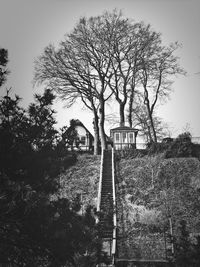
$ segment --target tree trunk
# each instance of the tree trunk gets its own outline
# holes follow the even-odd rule
[[[125,116],[124,112],[125,108],[125,104],[122,102],[119,103],[120,109],[120,126],[124,126],[125,124]]]
[[[94,111],[94,118],[93,122],[94,130],[94,155],[98,155],[100,153],[100,149],[98,148],[100,148],[99,133],[99,127],[98,123],[99,119],[98,115],[96,111]]]
[[[132,113],[131,106],[132,106],[129,102],[129,108],[128,117],[128,121],[129,127],[133,128],[132,127],[132,123],[133,125],[132,120]]]
[[[135,79],[133,76],[132,81],[131,90],[129,98],[129,104],[128,115],[128,119],[129,127],[131,127],[132,129],[133,123],[133,102],[135,94],[135,90],[136,82],[135,84]]]
[[[152,135],[151,132],[151,128],[148,124],[148,121],[147,123],[147,142],[148,142],[152,143],[153,141]]]
[[[133,128],[132,127],[133,123],[133,116],[132,118],[133,111],[132,113],[133,107],[133,102],[134,92],[131,92],[130,99],[129,100],[129,104],[128,117],[128,121],[129,127]]]
[[[152,133],[153,131],[154,142],[157,143],[157,137],[154,125],[152,114],[150,112],[150,118]]]
[[[100,135],[101,145],[101,149],[103,150],[107,149],[107,145],[105,132],[104,128],[105,116],[105,102],[103,98],[103,96],[101,96],[100,99],[99,117],[99,127]]]
[[[149,118],[151,126],[151,128],[153,135],[153,139],[155,140],[153,140],[156,144],[157,142],[157,137],[154,125],[152,113],[150,109],[149,102],[150,101],[146,101],[147,103],[146,104]]]

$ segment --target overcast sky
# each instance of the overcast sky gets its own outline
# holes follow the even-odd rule
[[[136,22],[143,21],[152,25],[153,29],[162,33],[163,42],[166,44],[177,41],[181,43],[182,47],[177,53],[180,58],[181,65],[187,72],[186,77],[177,77],[174,82],[173,87],[174,92],[171,95],[171,99],[164,105],[158,109],[158,115],[168,122],[174,136],[176,136],[184,130],[186,124],[190,124],[190,129],[193,136],[200,136],[200,84],[200,47],[200,0],[94,0],[0,0],[0,47],[8,49],[9,55],[9,68],[11,73],[5,86],[1,90],[0,94],[3,95],[5,88],[12,87],[13,92],[19,94],[23,99],[23,105],[26,106],[33,100],[33,94],[39,90],[32,86],[34,59],[38,57],[49,43],[56,45],[63,39],[64,34],[71,31],[81,16],[91,16],[100,15],[106,10],[111,11],[115,8],[122,11],[124,16],[135,20]],[[69,119],[78,118],[92,131],[92,115],[79,107],[75,106],[71,109],[62,109],[63,104],[58,100],[54,107],[58,111],[57,118],[59,127],[68,124]],[[107,132],[109,128],[107,125]]]

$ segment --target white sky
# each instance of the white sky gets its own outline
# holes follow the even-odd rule
[[[187,77],[178,77],[173,84],[174,91],[169,102],[158,109],[158,115],[168,122],[174,137],[182,132],[187,123],[190,125],[190,129],[193,136],[200,136],[200,125],[199,121],[200,109],[200,89],[199,85],[200,79],[200,67],[200,0],[90,0],[0,0],[0,47],[8,49],[9,55],[9,68],[11,72],[5,85],[1,90],[0,94],[3,95],[6,87],[12,87],[13,92],[19,94],[23,99],[23,103],[25,107],[33,100],[33,96],[38,90],[32,86],[34,59],[40,55],[45,47],[50,43],[57,45],[63,38],[64,34],[72,30],[75,24],[81,16],[91,16],[100,15],[106,10],[111,11],[115,8],[122,11],[125,17],[151,24],[154,30],[161,32],[165,44],[176,41],[182,43],[182,47],[178,52],[181,64],[187,72]],[[80,104],[70,109],[62,109],[63,104],[58,100],[54,107],[58,111],[57,118],[60,127],[69,123],[69,119],[78,118],[92,131],[92,114],[80,108]],[[110,127],[107,124],[107,133]]]

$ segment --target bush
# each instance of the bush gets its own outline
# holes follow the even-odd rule
[[[170,146],[170,143],[166,142],[162,143],[152,143],[147,145],[148,149],[148,155],[150,155],[162,153],[166,151]]]
[[[175,256],[176,266],[179,267],[196,267],[200,266],[200,237],[198,236],[195,241],[196,242],[192,242],[189,233],[187,229],[187,225],[186,221],[182,220],[180,222],[178,230],[179,232],[178,238],[175,241]]]
[[[167,150],[166,151],[165,156],[166,158],[181,157],[195,157],[194,149],[194,145],[191,141],[191,134],[187,132],[181,134],[169,145]]]
[[[82,216],[80,210],[81,204],[76,200],[71,200],[57,197],[55,200],[51,200],[52,193],[58,195],[59,183],[59,176],[67,169],[76,162],[76,154],[67,151],[61,143],[57,142],[57,132],[54,127],[55,121],[52,108],[53,95],[49,91],[45,91],[44,96],[36,95],[36,103],[32,103],[27,110],[22,109],[19,104],[20,98],[16,96],[15,98],[10,97],[8,92],[0,101],[1,108],[0,111],[0,215],[0,263],[8,263],[14,266],[25,266],[29,267],[44,266],[82,266],[79,264],[75,265],[76,255],[80,255],[81,262],[90,266],[95,266],[101,255],[101,244],[98,234],[98,230],[96,225],[94,211],[88,207]],[[78,179],[81,180],[82,174],[81,172]],[[72,187],[71,194],[75,193]],[[89,183],[88,179],[84,179]]]
[[[116,157],[116,159],[125,159],[140,158],[146,155],[147,154],[146,150],[131,148],[125,148],[121,150],[117,150],[115,153]]]
[[[169,137],[168,138],[164,138],[162,142],[160,143],[148,143],[147,146],[147,153],[149,156],[155,154],[164,153],[164,157],[167,158],[191,157],[195,157],[200,159],[200,145],[192,143],[191,138],[191,134],[188,132],[186,132],[181,134],[175,139],[173,139]]]

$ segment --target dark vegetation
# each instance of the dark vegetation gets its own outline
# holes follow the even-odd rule
[[[98,227],[95,223],[95,199],[97,195],[98,178],[100,162],[100,156],[82,155],[78,156],[66,149],[66,142],[63,142],[62,135],[54,129],[55,120],[53,115],[52,104],[54,97],[48,89],[44,94],[35,96],[35,102],[31,104],[27,110],[20,107],[20,100],[17,96],[11,97],[9,92],[1,99],[0,122],[0,210],[1,214],[0,225],[0,261],[15,264],[14,266],[93,266],[106,255],[101,255],[101,243],[98,237]],[[174,256],[177,266],[199,266],[199,252],[200,212],[199,200],[200,182],[200,167],[199,160],[193,157],[198,157],[198,145],[192,144],[190,134],[186,133],[173,140],[161,144],[161,148],[150,148],[145,151],[146,155],[136,150],[122,152],[118,156],[118,189],[118,211],[119,233],[122,238],[119,241],[119,251],[121,256],[143,258],[147,257],[151,258],[165,257],[163,233],[167,243],[168,256]],[[172,218],[173,236],[170,235],[169,218]],[[174,255],[170,254],[172,243],[174,247]]]
[[[187,228],[187,224],[185,220],[181,220],[179,225],[177,238],[175,240],[175,253],[176,265],[182,267],[188,267],[192,266],[196,267],[200,265],[200,236],[198,236],[192,240],[189,232]]]
[[[72,166],[65,172],[59,175],[60,187],[59,193],[54,197],[58,196],[62,198],[67,198],[73,201],[78,199],[82,205],[82,211],[89,205],[96,207],[96,202],[97,198],[99,181],[100,167],[100,156],[94,156],[86,154],[78,155],[76,164]]]
[[[190,149],[186,150],[178,147],[177,143],[181,146],[185,147],[185,142],[189,142],[187,147],[199,147],[192,143],[188,133],[180,135],[176,140],[168,140],[171,142],[163,145],[169,151],[174,149],[173,153],[174,157],[166,158],[165,149],[160,152],[150,150],[143,153],[136,150],[127,150],[121,151],[117,156],[117,178],[118,228],[119,233],[118,246],[119,257],[124,258],[151,259],[167,259],[176,260],[176,266],[180,267],[183,266],[199,266],[199,240],[198,235],[200,231],[200,208],[199,203],[200,181],[200,164],[198,159],[193,156]],[[77,198],[82,200],[83,207],[89,203],[95,203],[95,198],[97,194],[98,177],[100,162],[100,157],[94,157],[90,155],[82,155],[78,157],[76,165],[70,167],[67,172],[60,175],[61,190],[60,191],[60,197],[68,197],[72,200]],[[170,232],[170,219],[171,217],[173,236]],[[172,254],[172,244],[174,248],[174,254]],[[184,155],[179,151],[186,151]],[[142,264],[140,266],[154,266]],[[186,140],[181,138],[186,136]],[[165,266],[157,264],[156,266]]]
[[[200,158],[200,145],[192,143],[191,139],[191,135],[189,132],[185,132],[181,134],[174,140],[170,138],[166,138],[160,143],[154,144],[150,144],[148,153],[149,155],[157,153],[164,153],[164,157],[167,158],[171,158],[190,157]]]
[[[9,72],[7,68],[8,58],[8,51],[6,49],[2,48],[0,48],[0,86],[1,86],[5,83],[7,76]]]
[[[125,149],[116,153],[118,158],[122,158],[126,159],[142,157],[147,156],[151,156],[159,154],[164,158],[173,158],[190,157],[194,157],[200,159],[200,144],[196,144],[191,141],[191,134],[188,132],[184,132],[174,139],[170,138],[164,138],[162,142],[158,143],[147,143],[146,148],[147,149]]]
[[[175,266],[181,267],[200,266],[200,261],[199,257],[200,251],[200,241],[199,237],[200,233],[200,208],[199,204],[200,196],[200,178],[199,145],[191,143],[191,137],[189,133],[183,133],[174,140],[168,139],[160,144],[154,144],[150,146],[145,151],[131,150],[120,151],[117,155],[117,173],[118,211],[119,231],[121,238],[119,241],[119,250],[121,258],[138,258],[155,259],[166,258],[175,260]],[[167,255],[165,252],[166,247]]]
[[[68,136],[65,126],[60,132],[55,129],[54,111],[52,107],[54,96],[50,88],[63,97],[69,106],[79,99],[92,111],[94,116],[95,146],[94,153],[99,154],[99,135],[101,140],[101,147],[106,148],[104,125],[105,115],[105,106],[108,100],[117,101],[120,109],[120,123],[124,125],[125,115],[125,106],[129,105],[128,118],[131,127],[135,112],[141,118],[141,110],[145,110],[144,117],[140,124],[147,135],[147,140],[152,142],[145,151],[123,150],[118,156],[117,178],[119,235],[124,238],[119,243],[119,252],[124,257],[134,256],[139,258],[152,257],[163,257],[163,249],[164,243],[162,237],[164,232],[169,257],[174,255],[177,266],[199,266],[199,238],[194,237],[200,232],[200,215],[199,196],[200,186],[199,177],[200,169],[198,160],[192,157],[200,157],[198,145],[192,144],[190,135],[186,133],[176,139],[157,144],[157,134],[160,124],[154,111],[157,101],[170,94],[171,84],[171,76],[184,73],[174,53],[179,47],[177,43],[167,46],[162,46],[160,33],[154,32],[149,25],[138,23],[134,24],[116,11],[112,13],[105,13],[101,16],[87,19],[83,17],[74,29],[60,45],[58,50],[49,45],[36,63],[35,82],[49,82],[43,95],[35,95],[35,101],[26,110],[20,107],[20,96],[11,97],[9,89],[0,101],[0,263],[9,263],[13,266],[42,267],[74,267],[95,266],[99,262],[107,259],[101,253],[101,243],[98,236],[98,227],[95,223],[95,211],[94,206],[97,189],[99,158],[90,156],[78,157],[67,149],[76,138],[76,131],[72,131]],[[9,72],[7,68],[8,58],[7,50],[0,48],[0,87],[4,84]],[[176,254],[169,255],[173,244]],[[145,103],[144,107],[138,104]],[[171,219],[172,226],[168,225]]]
[[[98,231],[95,221],[95,213],[92,207],[88,205],[85,208],[84,212],[80,215],[81,204],[78,198],[74,199],[59,197],[52,199],[52,194],[57,195],[60,187],[58,176],[68,170],[70,166],[74,165],[77,161],[77,156],[73,153],[68,151],[63,141],[62,136],[55,128],[54,110],[52,108],[52,104],[55,97],[50,90],[46,90],[43,95],[35,95],[35,102],[30,104],[26,110],[20,106],[20,98],[17,96],[12,97],[9,91],[0,99],[0,263],[9,263],[13,266],[31,266],[29,267],[48,266],[56,267],[63,266],[95,266],[101,256],[101,243],[98,237]]]

